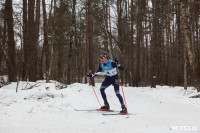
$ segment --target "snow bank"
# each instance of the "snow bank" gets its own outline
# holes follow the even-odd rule
[[[0,88],[0,133],[61,133],[65,132],[74,133],[100,133],[104,132],[129,133],[135,132],[136,133],[176,133],[174,132],[181,133],[183,132],[200,133],[200,121],[197,116],[200,116],[200,100],[197,98],[188,98],[193,95],[198,94],[195,89],[191,87],[186,91],[181,87],[156,86],[156,88],[144,87],[124,87],[125,94],[127,102],[128,110],[132,115],[128,118],[125,116],[105,116],[101,114],[104,112],[90,111],[75,111],[75,109],[95,109],[100,107],[92,89],[92,87],[87,84],[82,84],[76,83],[68,86],[65,88],[59,90],[57,86],[63,84],[53,81],[50,83],[45,83],[45,81],[39,81],[35,82],[19,82],[18,87],[18,93],[16,93],[16,83],[12,83],[4,87]],[[121,110],[120,104],[115,94],[112,85],[106,91],[107,97],[112,110]],[[100,84],[96,84],[95,90],[100,100],[101,104],[103,104],[99,90]]]

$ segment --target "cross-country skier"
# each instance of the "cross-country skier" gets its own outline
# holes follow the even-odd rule
[[[122,113],[127,113],[127,110],[124,104],[124,102],[119,90],[119,81],[118,76],[117,69],[122,70],[124,70],[124,67],[120,65],[117,59],[114,60],[108,59],[108,57],[106,53],[102,53],[101,55],[100,53],[100,58],[101,62],[100,62],[98,70],[93,74],[91,74],[89,73],[85,75],[89,77],[94,77],[98,75],[105,75],[106,77],[104,81],[102,83],[100,89],[101,94],[104,101],[104,106],[101,107],[101,109],[109,110],[110,108],[105,92],[105,89],[111,85],[111,83],[114,87],[115,92],[121,104],[122,109],[123,110],[119,112]],[[103,71],[105,72],[102,72]]]

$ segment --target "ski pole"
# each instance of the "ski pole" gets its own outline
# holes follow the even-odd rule
[[[127,114],[129,119],[129,115],[127,106],[124,92],[121,80],[119,77],[119,83],[122,89],[123,96],[125,104],[126,110],[127,108]],[[118,64],[116,62],[117,71],[120,78],[119,68],[118,70]]]
[[[95,95],[100,106],[102,107],[101,103],[100,102],[94,89],[93,85],[92,84],[92,88]],[[89,76],[89,81],[91,84],[91,78]]]

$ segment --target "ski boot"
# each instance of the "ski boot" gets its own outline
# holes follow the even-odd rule
[[[106,104],[99,109],[106,110],[110,110],[110,107],[108,103]]]
[[[126,105],[122,105],[122,111],[119,112],[122,113],[127,113],[127,110],[125,106]]]

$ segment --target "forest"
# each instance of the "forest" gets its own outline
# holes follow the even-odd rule
[[[99,61],[99,54],[103,52],[108,54],[110,59],[118,58],[121,64],[125,67],[125,70],[120,72],[120,76],[124,85],[129,86],[148,86],[155,87],[156,85],[183,86],[186,90],[188,86],[193,86],[200,92],[200,0],[2,0],[0,3],[0,75],[8,75],[8,82],[45,80],[49,83],[52,79],[67,84],[76,83],[74,82],[82,83],[86,73],[93,73],[98,69]]]

